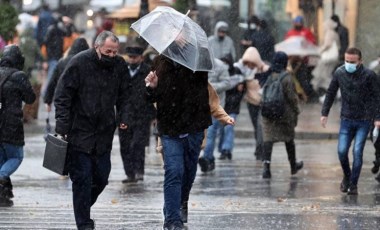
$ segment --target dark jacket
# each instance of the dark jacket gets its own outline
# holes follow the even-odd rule
[[[322,116],[328,116],[331,107],[337,92],[340,88],[342,102],[341,111],[341,118],[357,120],[370,120],[374,118],[380,119],[380,115],[377,109],[379,102],[379,94],[378,83],[376,75],[374,72],[365,68],[361,65],[354,73],[348,73],[345,69],[344,65],[342,65],[334,72],[332,80],[327,91],[325,100],[322,109]]]
[[[30,104],[34,102],[36,98],[35,94],[30,83],[26,74],[18,69],[14,68],[14,65],[10,62],[3,56],[2,60],[0,62],[0,78],[7,76],[9,76],[3,85],[2,90],[1,100],[2,104],[2,108],[0,111],[0,143],[7,143],[20,146],[24,145],[23,115],[22,106],[23,102]]]
[[[128,99],[127,108],[127,118],[126,123],[129,125],[133,124],[138,126],[141,124],[148,123],[155,118],[155,108],[152,102],[148,101],[146,93],[145,78],[149,73],[150,69],[146,64],[142,63],[139,68],[138,72],[132,77],[127,70],[127,75],[129,86],[129,90],[130,90]]]
[[[340,41],[339,56],[340,60],[343,61],[344,61],[344,56],[345,52],[347,49],[349,45],[349,33],[347,28],[340,24],[339,24],[336,29],[337,34],[338,33]]]
[[[227,91],[226,92],[226,96],[224,109],[226,112],[226,113],[230,114],[234,113],[235,114],[239,114],[240,112],[240,107],[241,101],[245,92],[245,86],[243,90],[244,91],[239,91],[238,88],[239,85],[238,85],[233,88]],[[230,66],[229,72],[230,76],[233,76],[235,74],[241,74],[241,72],[239,69],[232,66],[232,69]]]
[[[54,94],[58,81],[66,66],[72,58],[72,57],[82,51],[89,49],[89,47],[85,39],[83,38],[79,38],[77,39],[76,39],[71,47],[67,57],[63,58],[59,60],[57,65],[53,72],[52,78],[50,80],[47,87],[46,92],[44,96],[44,103],[48,104],[50,105],[53,101]]]
[[[59,60],[63,55],[63,46],[64,38],[66,35],[66,31],[58,25],[58,21],[52,25],[50,25],[45,36],[44,41],[45,46],[46,44],[47,59],[48,61],[53,60]]]
[[[157,102],[157,112],[158,130],[161,135],[177,136],[181,134],[200,132],[208,128],[211,123],[211,117],[209,104],[208,83],[208,76],[207,72],[195,72],[172,61],[161,55],[156,57],[153,64],[153,68],[159,78],[158,86],[153,90],[147,86],[148,95],[152,102]]]
[[[126,124],[125,109],[125,104],[128,97],[128,84],[125,75],[127,68],[126,63],[122,57],[117,56],[115,62],[114,67],[103,67],[94,48],[82,52],[71,59],[67,66],[58,83],[54,98],[54,102],[56,109],[56,132],[59,134],[68,134],[68,140],[71,146],[78,151],[90,153],[102,154],[108,152],[112,149],[112,144],[116,123],[115,106],[117,106],[122,116],[119,121]]]

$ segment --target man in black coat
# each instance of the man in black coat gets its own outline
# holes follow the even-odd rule
[[[334,15],[330,17],[333,21],[337,23],[337,26],[335,30],[338,33],[340,41],[339,55],[339,59],[340,65],[344,63],[345,59],[345,52],[349,45],[349,33],[347,28],[343,25],[342,24],[338,15]]]
[[[119,47],[119,40],[114,34],[108,31],[104,31],[98,35],[93,48],[82,52],[71,59],[60,79],[56,90],[54,102],[56,109],[56,132],[66,138],[69,143],[69,155],[70,159],[69,174],[72,181],[74,212],[78,229],[94,229],[94,222],[90,217],[90,210],[100,194],[108,183],[108,179],[111,168],[110,156],[116,123],[115,105],[119,111],[120,129],[127,129],[126,114],[126,101],[128,97],[128,84],[125,75],[127,68],[125,60],[117,54]]]
[[[24,64],[24,58],[18,46],[14,45],[10,45],[5,47],[0,63],[0,101],[1,105],[0,110],[0,206],[12,206],[13,202],[9,199],[13,198],[12,186],[10,178],[10,175],[14,173],[20,165],[23,159],[23,147],[25,144],[24,139],[22,103],[32,104],[35,100],[36,96],[26,74],[22,71]]]
[[[129,80],[128,81],[130,91],[127,106],[127,120],[128,128],[125,130],[119,129],[120,148],[123,164],[127,179],[123,180],[122,183],[134,183],[139,180],[143,180],[144,173],[145,153],[145,146],[149,143],[150,129],[150,125],[155,116],[155,109],[152,103],[147,101],[146,97],[145,78],[151,69],[143,62],[143,48],[139,47],[127,47],[126,50],[128,57],[128,71],[126,72],[126,76]]]

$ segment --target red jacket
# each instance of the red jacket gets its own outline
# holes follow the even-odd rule
[[[300,30],[290,29],[285,36],[285,40],[286,39],[292,36],[301,36],[305,37],[308,41],[314,44],[316,44],[316,40],[313,34],[309,29],[304,27],[302,30]]]

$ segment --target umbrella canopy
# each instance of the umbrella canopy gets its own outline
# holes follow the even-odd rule
[[[275,51],[281,51],[285,52],[288,56],[319,56],[319,50],[318,46],[315,45],[306,40],[303,36],[293,36],[275,45]]]
[[[179,12],[170,7],[160,6],[131,25],[131,27],[155,49],[161,54],[165,55],[172,60],[194,71],[212,71],[213,67],[213,56],[210,51],[207,36],[203,29],[186,15]]]

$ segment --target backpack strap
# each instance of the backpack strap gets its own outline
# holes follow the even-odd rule
[[[12,74],[16,72],[19,70],[13,70],[9,71],[5,71],[5,74],[0,76],[0,112],[2,108],[2,89],[4,84],[8,78],[12,75],[14,75]]]

